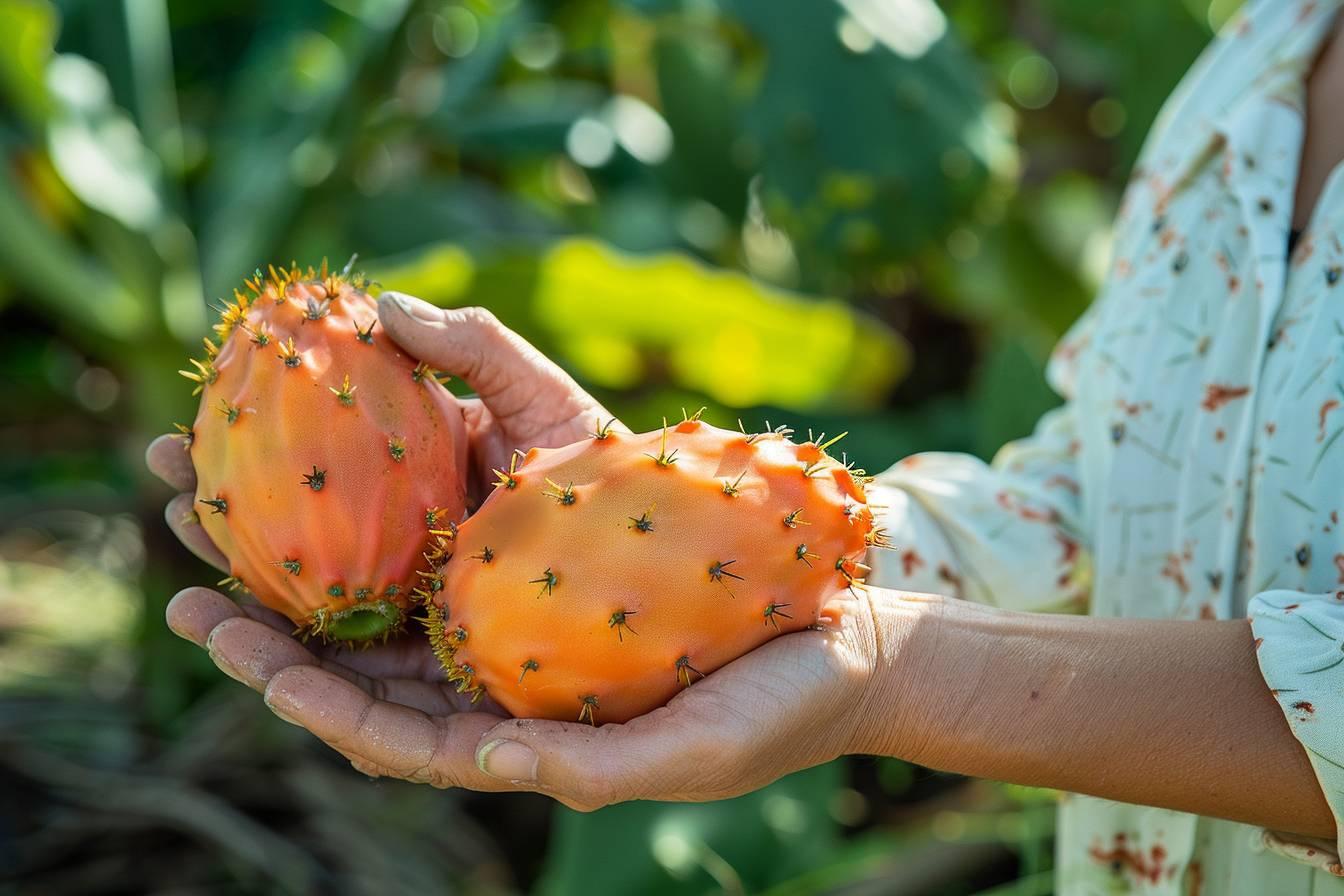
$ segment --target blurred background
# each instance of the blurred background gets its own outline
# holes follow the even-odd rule
[[[174,372],[208,331],[208,305],[266,262],[343,263],[352,253],[378,282],[445,304],[483,303],[568,369],[635,429],[704,404],[713,423],[780,421],[850,434],[848,456],[874,471],[917,449],[951,449],[989,456],[1056,401],[1041,381],[1047,351],[1093,294],[1107,262],[1110,217],[1142,138],[1161,102],[1237,0],[566,0],[0,0],[0,852],[0,894],[342,893],[589,894],[1048,894],[1053,795],[952,777],[891,760],[852,758],[794,776],[747,798],[701,806],[630,804],[583,816],[528,796],[481,796],[364,779],[167,631],[162,610],[176,589],[218,578],[174,542],[161,520],[168,489],[149,479],[140,459],[150,437],[194,413],[189,385]]]

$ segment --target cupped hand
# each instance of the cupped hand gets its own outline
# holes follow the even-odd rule
[[[629,800],[704,801],[731,797],[755,790],[782,776],[854,752],[865,752],[875,717],[892,717],[879,695],[878,679],[909,626],[880,620],[869,592],[834,598],[823,614],[823,626],[777,638],[682,690],[668,705],[624,723],[594,727],[579,723],[513,719],[498,723],[482,735],[476,754],[480,769],[499,782],[547,794],[582,812]]]
[[[474,706],[445,681],[443,671],[423,636],[411,634],[362,650],[295,639],[293,622],[244,595],[236,602],[209,588],[193,587],[179,592],[167,606],[167,623],[175,633],[203,648],[223,673],[264,694],[267,704],[284,719],[305,726],[347,757],[355,767],[371,775],[391,775],[441,786],[463,785],[480,789],[507,790],[486,779],[470,758],[482,732],[501,721],[503,715],[489,702]],[[180,441],[161,438],[151,446],[147,458],[150,468],[168,484],[185,492],[168,503],[167,516],[171,527],[194,553],[224,571],[228,565],[190,512],[196,475]],[[345,744],[359,739],[366,723],[396,727],[399,734],[380,749],[347,750]]]
[[[292,622],[244,597],[237,603],[208,588],[187,588],[174,597],[166,612],[170,629],[205,649],[223,672],[264,694],[267,703],[280,717],[309,729],[370,775],[388,775],[441,786],[463,786],[484,790],[519,789],[481,772],[472,759],[481,735],[503,718],[490,702],[473,706],[449,684],[425,637],[416,632],[381,645],[359,650],[295,640]],[[576,440],[610,415],[564,372],[481,308],[442,310],[409,296],[389,292],[379,301],[379,319],[387,334],[411,355],[468,382],[479,397],[461,400],[470,440],[469,492],[478,502],[490,491],[493,467],[506,467],[514,449],[561,446]],[[223,571],[229,563],[202,528],[194,509],[195,473],[183,440],[163,435],[150,445],[145,458],[150,470],[181,493],[168,503],[165,515],[170,528],[194,554]]]
[[[495,483],[494,470],[508,467],[510,455],[516,450],[525,451],[533,447],[560,447],[581,439],[613,418],[562,369],[515,333],[503,326],[490,311],[478,307],[444,310],[407,295],[389,291],[379,299],[379,322],[409,355],[462,379],[474,389],[478,397],[461,401],[470,441],[469,492],[478,502],[490,493]]]

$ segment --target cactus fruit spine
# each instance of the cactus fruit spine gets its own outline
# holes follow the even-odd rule
[[[366,641],[400,629],[405,610],[424,581],[417,573],[433,536],[425,528],[445,531],[463,517],[466,438],[459,404],[438,381],[376,329],[377,311],[362,279],[328,271],[325,261],[320,270],[272,269],[268,278],[258,271],[221,311],[217,344],[205,339],[206,357],[184,372],[202,398],[193,426],[181,428],[197,473],[197,508],[201,524],[230,562],[230,576],[220,584],[248,589],[303,630],[335,640]]]
[[[499,473],[495,491],[476,514],[438,542],[443,561],[430,570],[444,585],[431,599],[428,622],[432,646],[461,691],[489,696],[514,715],[601,723],[624,721],[663,704],[685,687],[772,638],[820,623],[832,595],[861,587],[865,547],[884,539],[865,500],[862,473],[831,459],[821,438],[795,445],[785,428],[758,434],[729,431],[703,423],[698,414],[662,431],[635,435],[600,426],[590,439],[560,449],[532,450]]]

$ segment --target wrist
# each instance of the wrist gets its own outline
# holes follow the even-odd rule
[[[938,692],[948,684],[947,676],[940,671],[940,658],[949,653],[949,617],[955,614],[958,601],[939,595],[904,592],[871,587],[865,589],[872,633],[869,641],[871,653],[868,679],[856,707],[856,723],[845,753],[887,756],[916,761],[923,754],[936,716],[929,705],[943,701]]]

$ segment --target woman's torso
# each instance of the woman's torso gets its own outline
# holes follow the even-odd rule
[[[1304,76],[1331,28],[1337,3],[1281,2],[1258,3],[1196,66],[1166,108],[1131,182],[1116,226],[1112,270],[1098,302],[1058,350],[1073,379],[1084,529],[1094,559],[1091,610],[1096,615],[1191,619],[1244,617],[1250,597],[1272,588],[1316,592],[1344,589],[1344,173],[1333,170],[1291,258],[1287,251],[1304,129]],[[1060,893],[1344,894],[1344,883],[1263,849],[1262,832],[1246,826],[1080,797],[1068,797],[1060,814]],[[1286,845],[1308,860],[1311,844]]]

